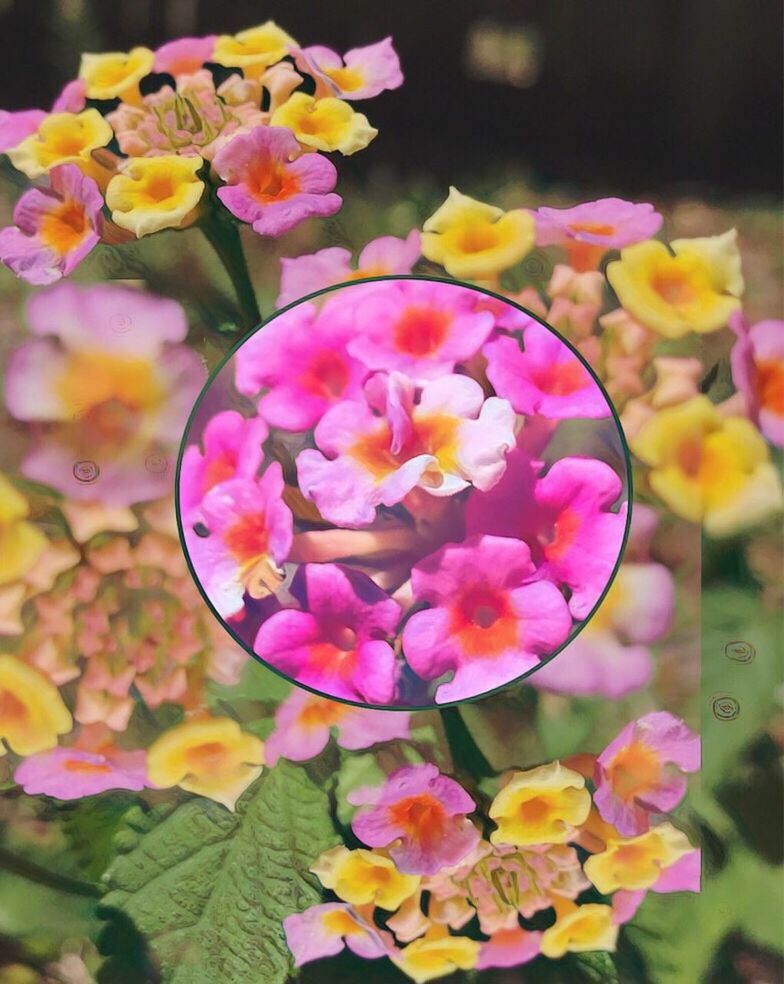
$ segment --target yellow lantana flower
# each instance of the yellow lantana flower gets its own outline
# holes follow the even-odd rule
[[[585,874],[602,894],[609,894],[619,889],[634,891],[647,889],[656,883],[664,869],[668,868],[693,849],[686,835],[669,823],[664,823],[636,837],[612,839],[608,840],[605,850],[588,858],[584,864]]]
[[[446,926],[432,926],[422,938],[416,940],[398,951],[397,955],[391,955],[392,961],[417,984],[421,984],[451,974],[458,969],[469,970],[475,967],[480,952],[480,943],[466,937],[450,936]]]
[[[644,424],[630,443],[633,453],[652,468],[647,477],[651,488],[676,514],[693,522],[703,522],[706,531],[713,536],[729,535],[776,514],[782,507],[781,479],[770,459],[769,449],[756,427],[747,418],[723,417],[706,396],[698,395],[682,404],[660,410]]]
[[[390,911],[396,910],[404,900],[416,892],[422,879],[418,876],[401,874],[391,859],[375,852],[363,849],[351,851],[341,845],[323,853],[310,870],[318,876],[324,887],[331,889],[343,900],[354,905],[373,904]]]
[[[238,724],[232,718],[209,718],[184,722],[161,735],[148,749],[148,776],[153,785],[161,787],[179,786],[185,790],[214,800],[233,810],[238,798],[261,773],[264,760],[264,744],[255,736],[242,732]]]
[[[106,202],[112,213],[112,219],[119,226],[134,233],[139,238],[164,229],[181,227],[196,215],[194,211],[204,192],[204,183],[196,176],[204,161],[199,157],[184,157],[172,155],[143,158],[133,158],[126,162],[121,173],[114,176],[107,187]]]
[[[370,125],[367,117],[356,111],[345,101],[332,97],[318,99],[301,92],[296,92],[272,113],[270,125],[285,127],[291,130],[302,145],[313,150],[338,151],[346,156],[365,148],[379,132]]]
[[[510,844],[520,846],[548,843],[564,843],[572,837],[574,829],[585,821],[591,808],[591,798],[583,776],[556,761],[528,771],[515,773],[510,780],[499,792],[490,807],[489,816],[497,822],[498,829],[492,833],[490,839],[495,844]]]
[[[267,67],[279,62],[288,54],[290,49],[299,47],[298,43],[271,20],[263,24],[243,31],[235,35],[222,35],[216,38],[212,61],[223,66],[242,68],[246,78],[258,78]]]
[[[47,750],[57,745],[58,736],[70,731],[73,723],[71,715],[63,701],[56,686],[38,670],[9,655],[2,655],[0,659],[0,737],[17,755],[28,756]]]
[[[14,167],[30,178],[40,177],[55,166],[67,163],[74,163],[91,176],[97,166],[92,159],[92,152],[107,145],[114,136],[110,126],[96,109],[91,108],[78,113],[52,113],[42,120],[37,131],[29,136],[16,147],[6,151]]]
[[[78,76],[85,81],[85,93],[88,98],[104,100],[118,98],[127,103],[137,103],[141,101],[139,82],[153,70],[154,54],[150,49],[141,46],[133,48],[130,52],[86,53],[82,55]]]
[[[618,934],[618,927],[613,920],[613,911],[610,906],[590,903],[578,906],[558,918],[555,924],[543,932],[540,944],[541,953],[550,959],[559,959],[568,952],[615,951]]]
[[[0,474],[0,586],[18,580],[32,568],[41,556],[46,546],[46,538],[40,530],[25,519],[29,514],[29,507],[27,501],[11,484],[6,477]]]
[[[500,208],[481,202],[463,194],[454,187],[450,187],[448,198],[423,225],[422,252],[426,258],[443,266],[451,276],[462,279],[477,279],[492,278],[519,262],[533,247],[535,239],[535,221],[529,213],[521,208],[505,212]]]
[[[649,240],[622,249],[620,259],[609,264],[606,271],[608,279],[624,308],[641,324],[669,338],[679,338],[691,331],[702,333],[714,331],[725,326],[731,314],[740,307],[739,297],[744,288],[736,230],[732,229],[720,236],[677,240],[671,243],[672,254],[662,242]]]

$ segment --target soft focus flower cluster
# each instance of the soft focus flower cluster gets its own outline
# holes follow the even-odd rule
[[[633,917],[648,892],[700,891],[700,852],[668,817],[686,793],[687,775],[699,769],[699,740],[681,720],[666,712],[652,712],[627,725],[598,756],[581,755],[572,763],[552,762],[529,770],[508,772],[497,781],[493,799],[474,795],[431,763],[402,766],[388,775],[382,786],[355,788],[346,796],[353,807],[352,832],[362,846],[350,849],[340,844],[320,855],[311,867],[331,899],[285,919],[283,927],[297,966],[338,953],[345,947],[364,959],[387,958],[418,984],[461,970],[519,966],[542,956],[555,960],[567,953],[615,950],[620,928]]]
[[[353,104],[402,85],[403,76],[390,38],[340,54],[322,46],[303,47],[271,20],[235,35],[181,38],[155,50],[137,46],[129,52],[83,53],[77,79],[68,84],[48,112],[37,109],[0,115],[0,153],[6,153],[13,166],[34,183],[15,205],[14,224],[0,231],[0,261],[32,284],[48,284],[70,274],[99,241],[114,245],[166,229],[181,229],[212,215],[249,224],[260,236],[280,236],[310,216],[331,216],[343,203],[336,191],[337,169],[327,153],[350,155],[365,148],[378,132]]]
[[[190,433],[180,475],[180,506],[188,554],[206,596],[244,644],[285,675],[323,694],[369,704],[408,706],[472,697],[515,680],[557,650],[595,607],[616,566],[626,526],[623,453],[609,404],[585,365],[559,337],[530,315],[484,292],[431,280],[398,278],[351,285],[288,309],[242,344],[216,383],[218,395]],[[379,241],[366,250],[359,264],[410,266],[419,243],[415,233],[406,240]],[[247,399],[247,412],[217,407],[237,405],[237,392]],[[320,268],[347,260],[334,250]],[[605,461],[582,449],[603,448]],[[570,443],[569,426],[581,435]]]

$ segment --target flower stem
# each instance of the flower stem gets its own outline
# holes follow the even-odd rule
[[[100,887],[92,883],[79,880],[63,875],[40,866],[29,860],[18,856],[4,848],[0,848],[0,869],[34,882],[62,892],[93,898],[100,898],[103,894]]]
[[[486,758],[472,736],[461,715],[458,707],[448,707],[439,709],[447,743],[455,771],[467,773],[475,778],[480,778],[494,776],[496,772]]]
[[[242,246],[239,231],[235,222],[222,218],[214,212],[206,215],[200,223],[200,228],[220,260],[233,286],[237,299],[243,327],[247,332],[257,326],[262,319]]]

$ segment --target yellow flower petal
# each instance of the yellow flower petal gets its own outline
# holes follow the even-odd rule
[[[379,132],[371,126],[364,115],[355,111],[348,103],[333,97],[318,99],[301,92],[296,92],[273,112],[270,122],[272,126],[281,126],[290,129],[302,146],[321,151],[338,151],[346,156],[365,148]]]
[[[208,718],[183,722],[161,735],[148,750],[148,774],[152,785],[163,787],[177,785],[187,791],[210,798],[233,810],[240,795],[261,773],[264,760],[264,745],[260,739],[242,731],[236,721],[228,718]]]
[[[112,219],[119,226],[132,232],[139,238],[167,228],[178,228],[191,219],[204,191],[204,183],[196,176],[204,161],[199,157],[185,157],[167,155],[145,158],[132,158],[127,161],[122,172],[112,178],[107,188],[106,201],[112,212]]]
[[[673,240],[670,245],[675,254],[681,256],[693,256],[701,258],[710,270],[714,289],[718,292],[726,292],[739,298],[743,293],[745,285],[743,276],[741,255],[737,245],[737,230],[733,228],[718,236]]]
[[[615,952],[619,927],[613,923],[613,911],[610,906],[599,904],[585,904],[562,916],[555,923],[543,933],[540,945],[541,953],[550,959],[559,959],[568,952],[586,952],[598,950]]]
[[[242,68],[246,78],[257,78],[267,67],[279,62],[289,53],[289,49],[299,47],[298,42],[270,20],[262,24],[233,35],[221,35],[216,39],[212,61],[223,66]]]
[[[331,889],[343,900],[354,905],[373,904],[389,911],[395,911],[404,900],[417,891],[421,880],[419,876],[405,875],[400,873],[390,858],[365,849],[350,851],[342,845],[322,854],[310,870],[318,876],[324,887]]]
[[[490,807],[489,815],[499,826],[491,835],[490,840],[496,844],[512,844],[520,846],[547,843],[564,843],[572,837],[575,828],[587,818],[591,805],[590,793],[585,789],[585,778],[578,773],[556,762],[524,772],[517,772],[499,792]]]
[[[533,217],[522,209],[505,212],[501,209],[471,198],[451,186],[448,198],[423,225],[422,252],[425,257],[443,266],[454,277],[465,279],[494,277],[518,262],[533,248],[535,237],[535,223]]]
[[[656,883],[663,871],[693,849],[685,834],[669,823],[664,823],[636,837],[609,840],[604,851],[588,858],[584,864],[585,874],[602,894],[609,894],[619,889],[634,891],[647,889]]]
[[[41,672],[11,656],[3,655],[0,659],[0,739],[4,739],[13,751],[24,756],[32,755],[56,746],[59,735],[70,731],[73,723],[71,715],[64,703],[57,688]]]
[[[82,55],[78,78],[85,80],[85,91],[88,98],[101,99],[120,98],[127,102],[135,102],[138,98],[138,83],[153,70],[154,53],[146,47],[135,47],[130,52],[86,53]]]
[[[418,984],[424,984],[429,981],[449,975],[458,969],[469,970],[475,967],[479,954],[480,946],[478,942],[465,937],[449,936],[445,927],[433,926],[424,936],[398,951],[398,955],[390,956],[394,963]]]
[[[26,521],[29,510],[27,501],[13,486],[4,475],[0,474],[0,586],[8,585],[22,577],[33,568],[46,547],[46,538],[37,527]]]
[[[55,166],[66,163],[74,163],[87,172],[95,167],[90,153],[107,145],[113,137],[113,130],[96,109],[91,108],[78,113],[52,113],[43,120],[36,131],[14,148],[9,149],[7,153],[14,167],[31,178],[39,177]]]

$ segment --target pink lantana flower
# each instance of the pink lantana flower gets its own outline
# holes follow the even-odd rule
[[[287,128],[259,126],[246,133],[236,135],[218,151],[213,160],[213,168],[227,184],[216,191],[219,199],[234,216],[247,223],[260,235],[277,236],[287,232],[306,219],[313,216],[323,217],[335,214],[342,206],[342,198],[332,192],[337,180],[337,169],[327,158],[317,153],[303,153],[292,133]]]
[[[281,757],[294,761],[305,761],[319,754],[328,743],[331,727],[337,731],[337,743],[340,747],[352,750],[368,748],[376,743],[409,738],[410,713],[405,712],[383,711],[353,707],[296,688],[278,708],[275,715],[276,727],[265,742],[265,763],[271,768]]]
[[[44,110],[32,109],[11,112],[4,110],[0,110],[0,153],[4,153],[17,146],[26,138],[37,131],[39,126],[48,114]]]
[[[609,249],[618,249],[653,237],[662,225],[663,219],[650,203],[634,203],[616,198],[605,198],[562,209],[542,207],[532,213],[536,222],[536,242],[538,246],[560,245],[566,249],[572,267],[580,272],[596,266],[602,255]]]
[[[404,627],[403,645],[408,664],[424,679],[435,679],[452,670],[452,680],[439,686],[434,699],[439,703],[456,700],[494,689],[519,677],[566,640],[573,623],[565,600],[554,584],[544,581],[528,583],[535,571],[527,544],[519,540],[490,536],[477,536],[460,545],[448,544],[415,566],[412,571],[413,601],[426,602],[432,607],[414,613]]]
[[[479,384],[466,376],[448,375],[424,384],[418,396],[414,381],[394,372],[388,378],[375,376],[365,388],[366,402],[345,401],[330,409],[314,430],[318,450],[306,449],[296,458],[300,487],[305,496],[315,502],[324,517],[337,525],[355,527],[373,522],[377,505],[393,506],[417,486],[434,496],[449,496],[472,484],[481,489],[491,489],[506,469],[505,455],[514,445],[515,414],[508,402],[494,397],[486,400]]]
[[[349,802],[360,807],[352,821],[352,830],[361,841],[371,847],[387,848],[400,873],[432,875],[443,867],[457,864],[475,848],[480,838],[479,832],[466,815],[474,810],[476,805],[466,791],[454,780],[440,773],[436,765],[426,763],[418,765],[405,766],[390,774],[382,788],[365,787],[354,790],[348,795]]]
[[[268,435],[268,428],[261,418],[246,419],[236,411],[229,410],[217,414],[209,420],[202,434],[203,450],[196,445],[190,445],[184,452],[181,465],[179,489],[181,514],[186,525],[195,521],[194,516],[206,494],[216,485],[233,478],[254,479],[261,465],[264,457],[262,446]]]
[[[784,321],[772,319],[762,321],[750,326],[741,313],[737,312],[731,316],[729,324],[738,338],[730,354],[733,380],[737,388],[744,395],[749,416],[756,422],[767,439],[779,447],[784,447]]]
[[[272,426],[291,431],[306,430],[315,425],[330,407],[340,401],[362,399],[362,384],[368,374],[366,367],[346,352],[346,344],[354,330],[350,318],[332,316],[329,304],[318,314],[313,304],[301,304],[276,318],[262,330],[255,333],[238,351],[236,357],[236,386],[241,393],[254,397],[264,388],[270,388],[258,402],[258,411]]]
[[[648,889],[634,890],[621,889],[612,893],[612,905],[614,913],[614,922],[620,925],[627,923],[634,917],[649,891],[661,894],[686,891],[696,893],[701,891],[702,859],[701,850],[696,848],[681,857],[673,864],[664,868],[656,881]]]
[[[518,342],[510,337],[499,337],[488,343],[482,350],[488,361],[487,374],[498,395],[508,399],[517,412],[528,415],[536,413],[549,419],[582,418],[601,418],[610,416],[610,407],[600,388],[585,366],[554,332],[536,322],[525,329],[523,336],[524,350],[520,350]]]
[[[331,564],[310,564],[300,568],[292,591],[302,595],[302,610],[286,610],[275,613],[260,627],[253,647],[260,657],[299,683],[339,698],[371,703],[389,703],[394,696],[397,671],[394,651],[386,638],[395,632],[401,613],[400,606],[366,576]]]
[[[49,284],[71,273],[100,240],[102,197],[95,180],[84,175],[76,165],[65,164],[50,170],[50,188],[31,188],[20,197],[14,209],[14,225],[0,230],[0,260],[18,276],[35,285]]]
[[[542,932],[526,930],[518,926],[514,928],[500,930],[492,935],[490,939],[482,943],[476,969],[481,970],[497,967],[515,967],[531,961],[539,955]]]
[[[202,37],[183,37],[163,44],[154,52],[155,58],[153,67],[155,72],[172,74],[175,78],[181,75],[191,74],[202,68],[203,64],[210,61],[213,52],[216,38],[215,34]]]
[[[495,488],[485,493],[473,492],[466,507],[467,532],[519,537],[529,545],[539,575],[570,589],[569,609],[576,620],[585,618],[597,602],[619,557],[626,524],[625,505],[616,512],[609,511],[622,493],[621,479],[609,465],[596,459],[568,457],[555,462],[544,477],[537,477],[538,466],[521,450],[515,450],[507,458],[507,470]]]
[[[73,113],[79,113],[86,107],[86,84],[84,79],[78,78],[69,82],[65,85],[52,105],[52,113],[64,112]]]
[[[303,49],[294,49],[292,53],[299,69],[315,78],[322,91],[316,95],[335,96],[345,100],[359,100],[375,97],[383,91],[397,88],[403,84],[403,77],[398,56],[394,50],[390,36],[379,42],[350,50],[341,58],[339,54],[324,46],[313,46]]]
[[[684,773],[696,772],[700,766],[700,740],[682,720],[667,712],[650,713],[627,725],[599,756],[596,763],[594,801],[603,819],[614,825],[621,835],[628,836],[640,834],[648,830],[650,812],[668,813],[680,802],[686,792],[687,782]]]
[[[196,524],[185,532],[186,544],[198,578],[209,598],[221,616],[226,617],[242,612],[246,591],[252,599],[265,597],[278,588],[284,578],[278,567],[290,552],[292,541],[292,514],[282,498],[284,483],[280,463],[273,462],[258,481],[247,478],[233,478],[215,485],[202,500]]]
[[[475,293],[455,285],[412,280],[381,282],[358,287],[344,295],[342,303],[351,305],[356,324],[362,326],[349,346],[349,351],[372,369],[402,372],[417,380],[432,379],[454,370],[455,364],[469,360],[487,339],[494,326],[494,318],[489,310],[477,310]]]
[[[92,795],[115,789],[138,791],[148,786],[146,768],[146,755],[144,751],[124,751],[113,749],[104,753],[92,752],[74,747],[57,747],[25,759],[17,768],[14,775],[15,781],[20,784],[28,795],[44,794],[63,800],[70,800]]]
[[[294,963],[298,967],[312,961],[340,953],[345,947],[364,959],[375,959],[387,955],[394,942],[391,934],[378,929],[364,919],[347,903],[330,902],[313,906],[301,913],[294,913],[283,919],[283,927],[289,948],[294,957]]]
[[[281,259],[281,289],[277,301],[277,307],[283,307],[306,295],[340,283],[357,279],[400,274],[410,274],[421,253],[421,238],[418,230],[412,230],[405,239],[389,236],[380,237],[368,243],[358,256],[356,268],[352,268],[350,251],[341,247],[328,247],[313,254]]]

